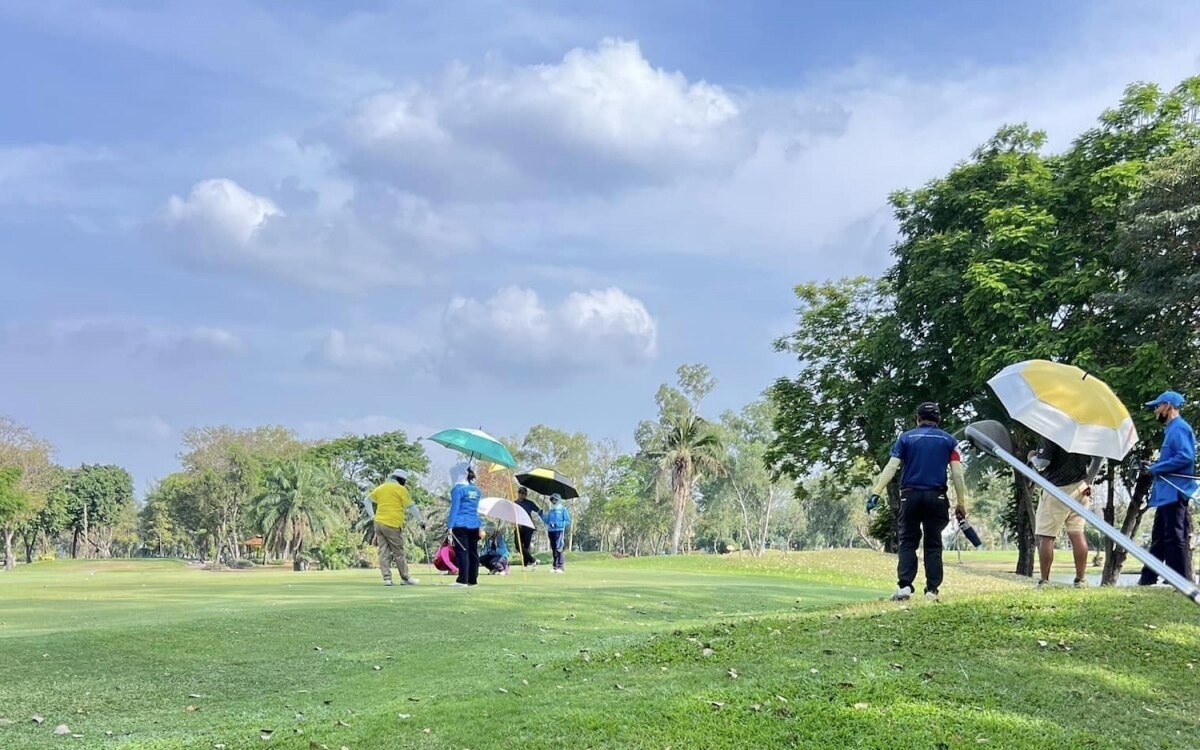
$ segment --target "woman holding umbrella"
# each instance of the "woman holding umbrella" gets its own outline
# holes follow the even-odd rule
[[[465,463],[460,463],[451,469],[451,480],[453,484],[450,495],[450,508],[447,520],[447,527],[452,535],[457,557],[458,575],[453,587],[477,586],[479,558],[480,519],[478,509],[481,493],[479,489],[474,483],[475,476],[473,470]]]

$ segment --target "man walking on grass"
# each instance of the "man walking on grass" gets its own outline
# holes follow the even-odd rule
[[[954,513],[960,519],[967,517],[964,473],[955,438],[940,428],[941,417],[939,404],[925,401],[917,409],[917,427],[900,435],[891,452],[891,458],[879,476],[868,499],[868,511],[877,506],[884,491],[898,470],[902,468],[900,486],[898,588],[891,598],[894,602],[908,600],[914,593],[914,584],[918,568],[916,550],[924,535],[925,599],[937,601],[943,577],[942,532],[949,522],[949,502],[947,494],[947,471],[952,476],[958,501]]]
[[[1146,467],[1146,471],[1154,478],[1148,506],[1156,509],[1149,552],[1179,574],[1186,577],[1189,548],[1190,522],[1189,501],[1198,489],[1195,474],[1195,437],[1192,427],[1180,416],[1180,409],[1184,403],[1184,396],[1174,391],[1166,391],[1153,401],[1147,403],[1146,407],[1154,410],[1157,420],[1164,425],[1164,435],[1158,461]],[[1148,566],[1142,570],[1138,585],[1154,585],[1160,577]]]
[[[424,530],[425,526],[420,509],[412,499],[406,486],[408,475],[403,469],[397,469],[389,475],[388,479],[363,498],[363,507],[369,518],[373,519],[375,539],[379,550],[379,564],[385,586],[393,586],[391,569],[394,562],[404,585],[416,585],[418,580],[409,576],[403,532],[406,518],[414,518]]]
[[[1038,554],[1040,570],[1039,590],[1048,584],[1054,557],[1055,540],[1065,527],[1072,548],[1075,570],[1074,586],[1079,589],[1086,586],[1085,574],[1088,554],[1084,519],[1055,498],[1043,489],[1037,508],[1035,522],[1035,534],[1038,539]],[[1068,452],[1050,440],[1043,438],[1038,449],[1030,453],[1029,460],[1032,466],[1040,472],[1045,479],[1082,504],[1087,504],[1091,496],[1090,480],[1099,465],[1099,460],[1085,455]]]

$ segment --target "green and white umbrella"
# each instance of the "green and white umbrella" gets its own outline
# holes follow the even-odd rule
[[[471,458],[485,461],[515,470],[516,463],[510,451],[499,441],[481,430],[468,428],[453,428],[440,431],[427,439]]]

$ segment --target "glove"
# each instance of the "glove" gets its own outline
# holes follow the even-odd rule
[[[868,496],[866,503],[866,511],[868,514],[877,508],[880,502],[880,496],[877,494],[872,494]]]

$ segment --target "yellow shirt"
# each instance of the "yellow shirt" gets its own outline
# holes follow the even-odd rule
[[[395,482],[388,481],[374,489],[369,495],[375,506],[375,522],[398,529],[404,525],[405,511],[413,502],[406,487]]]

